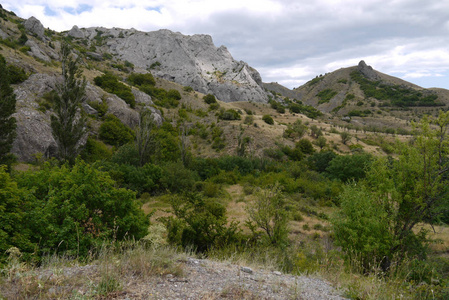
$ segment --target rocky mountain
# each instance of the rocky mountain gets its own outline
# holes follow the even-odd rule
[[[449,106],[449,91],[444,89],[425,89],[404,80],[379,72],[368,65],[362,60],[358,65],[337,70],[314,78],[298,88],[291,90],[274,83],[264,84],[266,88],[287,97],[298,99],[304,103],[315,107],[324,113],[340,116],[364,116],[369,115],[376,111],[407,111],[414,110],[428,112]]]
[[[190,86],[195,90],[205,94],[211,93],[221,100],[227,102],[240,101],[267,102],[267,95],[262,86],[262,80],[260,74],[243,61],[236,61],[229,52],[225,46],[215,47],[212,40],[211,36],[198,34],[190,36],[164,29],[151,32],[143,32],[132,29],[106,28],[79,28],[75,26],[66,34],[75,39],[80,39],[89,45],[95,44],[96,52],[100,59],[105,54],[109,54],[118,59],[129,62],[142,71],[149,70],[155,76],[179,83],[185,86]]]

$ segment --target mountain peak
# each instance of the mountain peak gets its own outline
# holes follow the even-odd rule
[[[366,64],[364,60],[361,60],[359,63],[357,68],[360,73],[369,80],[376,81],[380,80],[380,77],[372,67]]]

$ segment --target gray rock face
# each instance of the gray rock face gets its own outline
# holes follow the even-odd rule
[[[44,39],[45,35],[44,36],[45,30],[45,29],[41,22],[36,18],[33,16],[32,16],[24,22],[24,26],[26,29],[32,33],[33,33],[41,39]]]
[[[48,157],[56,153],[57,146],[52,134],[50,123],[51,111],[44,111],[39,110],[39,102],[45,93],[49,92],[55,89],[61,77],[56,76],[52,76],[45,74],[33,74],[25,82],[15,87],[15,91],[17,101],[15,117],[17,121],[17,136],[14,142],[12,152],[17,156],[20,161],[33,162],[36,154],[40,153]],[[139,113],[131,108],[121,99],[114,95],[108,94],[99,88],[88,83],[86,87],[86,102],[83,106],[84,110],[89,114],[95,114],[98,112],[87,103],[94,102],[101,102],[104,97],[108,105],[108,113],[114,114],[124,123],[132,128],[138,124],[139,118]],[[160,112],[149,105],[154,104],[149,96],[139,91],[135,91],[137,101],[144,104],[144,108],[150,109],[157,124],[162,124],[162,117]]]
[[[74,25],[70,31],[68,33],[69,36],[76,38],[84,39],[85,37],[84,33],[77,27],[79,26]]]
[[[380,78],[379,76],[374,70],[371,66],[368,66],[363,60],[359,62],[358,67],[358,71],[362,73],[367,79],[374,81],[380,80]]]
[[[17,100],[15,117],[17,121],[17,136],[13,144],[12,152],[17,156],[20,161],[25,161],[30,162],[34,160],[34,155],[38,153],[47,154],[53,152],[56,147],[56,143],[51,133],[50,120],[50,112],[44,113],[38,110],[39,106],[37,100],[45,94],[55,88],[57,80],[56,78],[45,74],[32,74],[29,79],[15,89],[16,98]]]
[[[226,102],[239,101],[268,102],[268,97],[262,86],[262,81],[259,73],[245,62],[234,60],[226,47],[222,46],[218,48],[213,44],[212,38],[208,35],[197,35],[187,36],[167,30],[162,30],[146,33],[131,29],[132,30],[97,28],[81,29],[87,38],[92,39],[101,31],[103,36],[108,36],[102,50],[111,53],[124,61],[128,61],[142,69],[150,69],[153,75],[176,82],[185,86],[189,86],[198,91],[206,94],[211,93],[221,100]]]

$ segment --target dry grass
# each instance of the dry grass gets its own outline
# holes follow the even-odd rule
[[[129,242],[117,248],[104,245],[99,251],[98,258],[83,266],[78,260],[53,256],[45,259],[42,266],[37,268],[21,263],[15,258],[10,260],[9,264],[1,270],[0,285],[0,299],[84,299],[101,298],[110,299],[124,288],[137,280],[145,280],[146,278],[171,274],[178,277],[183,275],[183,264],[188,254],[184,253],[179,253],[171,247],[162,247],[158,248],[148,247],[145,243]]]

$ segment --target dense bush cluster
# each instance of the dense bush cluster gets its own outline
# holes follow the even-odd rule
[[[133,108],[135,107],[135,98],[132,92],[130,87],[124,84],[119,81],[118,77],[110,73],[103,74],[105,75],[95,77],[94,80],[95,84],[99,86],[107,92],[114,94],[121,98]]]
[[[359,71],[353,71],[350,76],[353,80],[360,84],[360,86],[366,97],[372,97],[382,101],[386,101],[385,105],[402,107],[419,106],[440,106],[445,105],[437,101],[439,97],[433,93],[424,93],[405,86],[385,84],[380,81],[373,81],[366,79]]]

